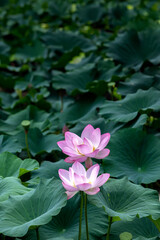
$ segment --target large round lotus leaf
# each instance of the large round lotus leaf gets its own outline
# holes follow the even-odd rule
[[[148,89],[153,85],[154,81],[154,77],[149,75],[144,74],[140,72],[133,74],[130,79],[126,79],[128,80],[124,82],[120,82],[118,87],[117,92],[122,95],[126,95],[132,93],[134,93],[139,89],[147,90]]]
[[[119,235],[123,233],[124,232],[128,232],[132,234],[133,238],[134,239],[138,237],[142,237],[147,240],[156,240],[159,233],[158,229],[155,226],[148,218],[140,218],[142,219],[135,218],[134,220],[130,222],[120,221],[113,223],[111,229],[111,240],[115,240],[119,239]]]
[[[65,17],[68,12],[70,8],[70,3],[67,1],[58,0],[54,0],[52,1],[46,1],[48,2],[42,1],[36,1],[32,3],[32,8],[37,14],[41,15],[46,13],[53,17],[57,17],[56,18],[59,22],[61,20],[58,20],[61,17]]]
[[[46,225],[39,228],[40,235],[40,240],[47,239],[60,240],[64,239],[69,240],[77,240],[78,238],[79,225],[80,203],[80,198],[77,193],[77,195],[72,198],[73,199],[68,200],[67,204],[61,211],[57,216],[53,217],[52,221]],[[108,218],[105,212],[101,209],[97,208],[97,207],[90,204],[89,203],[87,207],[88,217],[88,223],[90,238],[91,240],[100,239],[100,237],[106,234],[108,225]],[[82,225],[82,239],[86,239],[85,220],[84,214],[83,212]]]
[[[141,67],[144,62],[148,60],[149,61],[154,64],[158,64],[160,60],[160,44],[159,40],[160,36],[160,31],[150,30],[139,32],[133,31],[135,30],[130,30],[129,32],[121,33],[114,41],[110,43],[108,55],[113,58],[121,62],[126,66],[131,67],[137,70]]]
[[[154,224],[159,231],[160,233],[160,218],[159,218],[155,220],[151,217],[150,218],[150,219]]]
[[[6,42],[0,41],[0,55],[4,55],[8,53],[10,49],[10,46],[5,43]]]
[[[62,160],[55,162],[45,161],[41,164],[40,168],[32,172],[32,178],[37,177],[41,178],[40,179],[44,178],[48,179],[54,177],[59,179],[59,177],[58,170],[60,169],[64,169],[68,170],[71,165],[72,164],[67,163],[63,160]]]
[[[141,128],[139,127],[143,128],[144,124],[147,122],[148,116],[147,114],[143,114],[139,116],[138,117],[131,125],[130,123],[130,127],[135,128]]]
[[[58,141],[62,140],[62,136],[61,134],[57,135],[58,134],[53,134],[43,135],[39,129],[37,128],[33,128],[35,129],[30,129],[28,133],[28,139],[29,149],[32,155],[34,156],[39,153],[46,152],[52,152],[54,150],[59,150],[59,148],[57,144]]]
[[[12,177],[7,177],[3,179],[0,179],[0,202],[5,201],[9,196],[16,195],[22,195],[30,191],[31,189],[28,188],[21,184],[21,182],[18,178]]]
[[[22,90],[20,91],[24,91],[28,89],[28,85],[32,85],[33,88],[37,88],[37,89],[41,87],[49,87],[49,81],[47,81],[47,77],[44,72],[40,72],[36,71],[38,72],[33,72],[26,77],[25,80],[19,81],[17,81],[14,87],[15,90],[17,91]]]
[[[14,135],[19,132],[23,130],[23,126],[22,128],[21,123],[23,120],[27,120],[31,121],[31,123],[30,128],[34,128],[36,127],[42,130],[44,130],[44,125],[46,122],[49,116],[49,114],[41,110],[40,111],[37,107],[30,105],[32,106],[29,106],[25,109],[14,114],[11,114],[5,121],[3,120],[0,121],[0,132],[10,135]]]
[[[69,122],[70,123],[76,123],[80,121],[89,121],[95,119],[97,119],[96,109],[99,108],[104,100],[103,98],[99,97],[95,99],[95,100],[87,98],[83,98],[83,100],[77,101],[73,103],[75,104],[70,104],[66,110],[59,114],[59,119],[60,123],[64,125],[65,124]]]
[[[30,227],[43,225],[48,223],[52,218],[52,216],[56,215],[60,212],[61,208],[65,206],[67,200],[67,196],[63,187],[61,181],[51,178],[53,179],[44,180],[40,182],[36,189],[24,195],[10,198],[0,205],[0,215],[1,221],[0,228],[0,232],[8,236],[17,237],[21,237],[25,235]]]
[[[22,160],[16,156],[8,152],[5,152],[0,154],[0,176],[5,177],[9,177],[11,176],[18,177],[26,173],[36,169],[39,167],[39,163],[36,160],[32,159],[28,159]]]
[[[120,78],[124,79],[126,77],[124,72],[122,70],[122,66],[120,65],[115,66],[113,63],[108,61],[109,62],[104,61],[106,62],[100,62],[99,67],[100,74],[98,78],[99,82],[101,80],[105,80],[103,81],[108,82],[115,81],[115,79],[120,79]]]
[[[92,51],[96,49],[96,47],[90,40],[86,38],[81,35],[76,34],[72,32],[62,31],[58,31],[53,33],[49,32],[43,35],[42,40],[48,45],[46,46],[50,46],[55,50],[57,50],[63,52],[69,52],[73,50],[74,48],[78,48],[85,52],[87,52]]]
[[[159,179],[160,167],[160,140],[156,137],[154,135],[150,135],[142,131],[137,129],[133,129],[129,128],[130,129],[125,129],[115,133],[112,137],[109,143],[108,147],[110,150],[110,154],[107,158],[103,160],[103,167],[106,172],[109,171],[112,177],[118,177],[127,176],[129,180],[130,180],[138,184],[145,183],[147,184],[153,182],[157,181]]]
[[[37,59],[41,59],[45,57],[45,52],[46,48],[45,48],[44,44],[43,44],[38,40],[33,42],[32,46],[28,45],[24,45],[24,47],[17,49],[17,52],[16,53],[12,55],[11,60],[12,58],[12,61],[16,60],[17,61],[21,61],[25,62],[29,61],[33,61]]]
[[[130,183],[126,178],[118,180],[119,179],[114,179],[110,180],[105,184],[103,186],[98,194],[91,196],[89,196],[89,200],[98,207],[103,207],[108,215],[112,217],[118,217],[122,220],[126,221],[130,221],[134,219],[137,215],[141,218],[144,217],[151,215],[155,217],[156,219],[159,217],[160,213],[160,206],[158,198],[158,195],[156,191],[150,189],[144,188],[141,186]]]
[[[15,100],[15,98],[9,93],[4,92],[0,92],[0,102],[1,100],[0,104],[3,108],[4,109],[10,108],[13,103]]]
[[[18,141],[18,140],[15,136],[1,135],[0,136],[0,153],[7,152],[15,153],[17,152],[21,152],[22,148]]]
[[[30,229],[27,233],[23,238],[23,240],[37,240],[37,234],[35,229]],[[15,240],[22,240],[22,238],[15,238]]]
[[[94,52],[90,53],[87,57],[84,53],[81,52],[77,57],[76,55],[73,59],[72,57],[72,61],[71,61],[65,66],[65,70],[68,71],[72,71],[76,69],[82,68],[89,64],[93,64],[94,62],[94,66],[99,61],[100,57],[93,53]]]
[[[157,90],[153,88],[150,88],[150,89],[146,91],[142,90],[138,90],[136,93],[132,94],[128,94],[124,99],[117,101],[106,101],[100,108],[100,115],[107,117],[112,120],[118,121],[121,122],[128,122],[132,120],[137,116],[138,112],[142,110],[145,111],[149,110],[158,111],[160,110],[160,91]]]
[[[30,128],[28,132],[28,140],[29,150],[32,156],[34,156],[43,152],[51,152],[54,150],[59,150],[59,148],[56,142],[62,140],[62,134],[56,135],[58,134],[51,134],[45,135],[37,128]],[[21,146],[21,149],[26,149],[25,139],[24,132],[22,132],[18,134],[17,133],[16,137],[20,146]]]
[[[102,133],[107,133],[105,132],[109,129],[107,129],[106,124],[104,118],[96,118],[98,119],[89,121],[89,125],[90,124],[95,128],[100,128]],[[84,128],[88,125],[88,121],[78,121],[78,123],[72,128],[70,128],[70,131],[78,135],[79,136],[80,136]]]
[[[65,73],[60,72],[54,76],[53,77],[52,82],[53,80],[53,85],[52,83],[53,88],[58,89],[65,89],[70,95],[71,93],[73,94],[81,92],[87,92],[87,84],[93,81],[93,70],[94,64],[89,64],[81,68]]]
[[[88,4],[90,5],[86,5],[78,9],[78,16],[81,22],[85,23],[88,22],[92,22],[92,23],[96,22],[100,20],[104,13],[104,10],[102,6],[98,4]]]
[[[109,25],[112,26],[113,29],[118,29],[125,24],[126,24],[131,20],[134,15],[134,12],[130,10],[128,10],[128,5],[134,8],[136,4],[135,1],[131,3],[132,5],[129,5],[129,2],[125,1],[121,2],[113,1],[111,2],[109,2],[109,9],[108,13]]]
[[[139,237],[132,239],[134,240],[148,240],[146,237],[141,236]],[[148,239],[150,240],[159,240],[159,237],[154,237],[152,238]]]
[[[110,132],[108,133],[112,134],[125,125],[125,123],[122,123],[114,121],[105,121],[105,119],[103,118],[98,118],[95,120],[90,120],[89,122],[87,121],[80,121],[72,128],[70,128],[70,131],[78,135],[79,136],[80,136],[83,130],[88,124],[88,123],[92,125],[95,128],[100,128],[102,134],[105,133]],[[141,122],[140,120],[140,122],[136,124],[139,126],[141,125],[143,121]]]
[[[70,7],[71,7],[70,4],[72,4],[68,1],[56,0],[57,1],[53,0],[55,1],[48,1],[48,13],[53,17],[60,17],[64,18],[62,17],[67,16],[68,13],[69,15]],[[37,3],[42,5],[41,6],[45,14],[45,10],[43,6],[43,2],[37,2],[35,5],[36,6],[37,6],[37,4]],[[36,7],[35,7],[35,11],[37,11],[37,7]]]

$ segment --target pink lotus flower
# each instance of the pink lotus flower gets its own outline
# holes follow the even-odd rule
[[[64,160],[67,161],[65,162],[72,163],[76,161],[83,162],[87,160],[87,158],[91,158],[102,159],[109,155],[110,151],[109,149],[104,149],[108,143],[110,138],[110,134],[106,133],[101,135],[101,132],[99,128],[94,129],[92,125],[91,126],[90,124],[86,126],[82,132],[81,137],[73,133],[67,131],[65,134],[65,139],[66,140],[57,142],[58,146],[62,149],[63,153],[64,153],[70,157],[68,157]]]
[[[83,191],[87,194],[92,195],[97,194],[100,190],[100,188],[99,187],[103,185],[108,179],[110,176],[110,174],[106,173],[103,174],[98,177],[97,177],[100,167],[98,164],[96,164],[91,167],[86,171],[84,167],[81,163],[77,162],[75,162],[69,169],[69,171],[63,169],[59,169],[59,177],[61,178],[63,186],[67,191],[66,190],[67,195],[67,199],[69,199],[73,197],[78,191]]]

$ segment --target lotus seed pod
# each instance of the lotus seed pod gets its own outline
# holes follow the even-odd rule
[[[28,120],[23,120],[21,123],[22,126],[24,127],[25,131],[29,131],[28,130],[30,126],[30,123],[32,123]]]

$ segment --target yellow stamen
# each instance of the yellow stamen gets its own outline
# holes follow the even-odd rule
[[[75,182],[73,182],[73,187],[76,188]]]

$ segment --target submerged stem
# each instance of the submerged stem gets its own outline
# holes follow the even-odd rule
[[[111,227],[112,221],[112,217],[109,216],[109,223],[108,230],[106,238],[106,240],[109,240],[109,238]]]
[[[81,198],[80,211],[79,225],[79,233],[78,240],[81,240],[81,232],[82,220],[83,206],[83,191],[81,191]]]
[[[86,230],[86,239],[89,240],[89,234],[88,227],[88,223],[87,210],[87,194],[85,194],[85,216]]]

